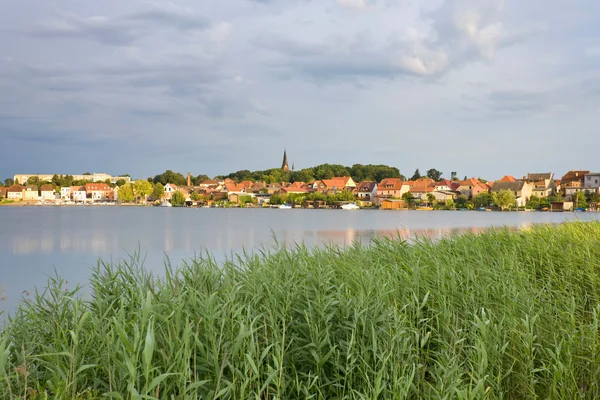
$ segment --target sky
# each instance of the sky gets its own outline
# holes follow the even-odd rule
[[[284,148],[297,170],[324,163],[353,164],[383,164],[397,167],[405,175],[435,167],[448,177],[451,172],[494,180],[506,174],[522,176],[530,172],[552,172],[561,176],[569,169],[600,170],[600,2],[585,0],[564,1],[552,0],[171,0],[4,0],[0,2],[0,177],[10,177],[17,173],[66,173],[103,172],[145,178],[170,169],[184,173],[218,175],[243,169],[256,170],[280,167]]]

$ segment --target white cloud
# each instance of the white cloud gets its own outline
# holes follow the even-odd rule
[[[365,2],[365,0],[337,0],[338,4],[342,6],[343,7],[357,9],[365,9],[367,6]]]

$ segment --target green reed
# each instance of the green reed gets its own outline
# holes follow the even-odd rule
[[[377,239],[369,246],[278,249],[257,255],[243,254],[221,264],[204,255],[173,268],[167,262],[165,275],[159,279],[145,270],[138,255],[121,264],[99,262],[90,279],[92,294],[84,299],[78,289],[68,290],[60,277],[50,279],[47,289],[26,300],[0,333],[0,398],[117,399],[377,399],[461,399],[600,398],[600,222],[535,227],[529,231],[493,230],[480,235],[449,236],[438,241],[421,239],[412,244],[398,239]]]

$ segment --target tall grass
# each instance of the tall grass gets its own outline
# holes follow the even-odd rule
[[[369,247],[310,249],[301,246],[260,255],[243,255],[220,266],[208,256],[195,259],[176,269],[167,265],[165,278],[156,279],[141,267],[139,257],[118,265],[99,263],[91,276],[92,298],[83,301],[76,290],[65,290],[65,282],[59,278],[51,279],[47,289],[23,304],[0,335],[0,398],[227,399],[377,399],[517,399],[542,398],[567,399],[600,397],[600,222],[536,227],[529,231],[494,230],[481,235],[451,236],[435,242],[424,239],[412,244],[393,239],[379,239]]]

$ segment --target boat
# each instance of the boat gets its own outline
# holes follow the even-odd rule
[[[360,209],[360,207],[354,203],[348,203],[341,206],[341,209],[346,210],[356,210]]]
[[[293,207],[289,204],[282,204],[277,208],[282,209],[290,209]]]
[[[172,207],[172,204],[171,203],[167,201],[164,201],[161,203],[161,207]]]

